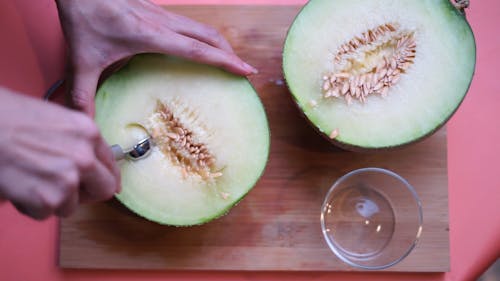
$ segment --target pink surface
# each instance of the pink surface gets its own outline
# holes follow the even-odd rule
[[[451,258],[451,272],[443,274],[334,273],[194,272],[111,271],[73,270],[61,270],[56,266],[57,220],[53,218],[43,222],[36,222],[20,215],[8,204],[0,204],[0,281],[18,280],[193,280],[197,279],[220,280],[255,280],[259,279],[290,280],[472,280],[487,268],[500,254],[500,213],[497,208],[500,197],[500,179],[499,175],[500,161],[500,127],[497,123],[500,118],[500,85],[498,81],[498,65],[500,61],[500,37],[497,32],[500,25],[500,1],[496,0],[473,1],[467,16],[475,33],[478,47],[478,59],[475,78],[466,100],[448,125]],[[63,40],[58,23],[55,6],[52,0],[29,0],[7,1],[0,1],[0,33],[2,40],[0,47],[0,84],[34,96],[41,96],[44,90],[62,74],[64,58]],[[214,0],[196,1],[164,1],[157,1],[163,4],[304,4],[303,0],[218,1]]]

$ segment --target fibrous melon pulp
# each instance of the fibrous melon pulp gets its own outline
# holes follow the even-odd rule
[[[471,82],[475,66],[475,39],[463,13],[448,0],[311,0],[300,12],[290,29],[285,43],[283,64],[286,81],[294,98],[302,111],[316,128],[335,143],[343,147],[354,150],[386,149],[400,146],[420,140],[435,131],[449,119],[463,100]]]
[[[122,191],[116,196],[124,205],[145,218],[163,224],[182,226],[200,224],[211,220],[225,213],[249,192],[263,172],[267,160],[269,148],[269,130],[265,112],[260,100],[247,79],[230,74],[216,68],[161,55],[146,54],[134,57],[127,66],[106,80],[98,91],[96,98],[96,120],[107,143],[130,147],[146,136],[151,136],[154,144],[150,156],[137,161],[126,160],[119,162],[122,178]]]

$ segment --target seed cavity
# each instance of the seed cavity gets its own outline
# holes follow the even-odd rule
[[[184,179],[190,176],[201,177],[202,180],[208,181],[223,176],[222,172],[218,171],[215,165],[215,159],[206,144],[197,140],[196,134],[200,135],[205,135],[202,130],[189,129],[188,125],[182,123],[174,114],[167,104],[157,100],[156,108],[148,121],[146,127],[150,133],[155,143],[160,149],[160,150],[175,166],[179,168]],[[191,112],[186,112],[190,117],[195,115]],[[176,109],[182,110],[182,106],[176,106]]]
[[[411,65],[413,65],[416,54],[415,32],[401,29],[398,24],[387,23],[366,31],[340,46],[336,51],[333,62],[334,66],[333,72],[323,76],[322,93],[324,98],[336,98],[343,99],[349,105],[356,101],[364,103],[369,95],[379,95],[385,98],[389,93],[390,88],[400,81],[401,75],[407,72]]]

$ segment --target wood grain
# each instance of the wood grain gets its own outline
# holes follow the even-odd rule
[[[335,148],[316,133],[301,116],[291,99],[283,80],[281,65],[282,44],[288,28],[300,8],[295,6],[174,6],[171,10],[217,27],[230,41],[239,55],[259,69],[260,73],[250,79],[262,99],[268,114],[272,135],[270,159],[264,176],[246,198],[226,216],[208,224],[189,228],[180,228],[161,226],[138,217],[116,202],[82,206],[72,218],[61,220],[59,266],[66,268],[149,269],[242,270],[340,271],[353,269],[345,265],[330,252],[322,238],[319,221],[320,206],[328,189],[338,177],[354,169],[373,166],[391,169],[406,178],[416,189],[423,203],[424,225],[420,243],[406,259],[387,271],[440,272],[449,271],[449,246],[446,133],[443,129],[423,142],[398,151],[372,154],[352,153]]]

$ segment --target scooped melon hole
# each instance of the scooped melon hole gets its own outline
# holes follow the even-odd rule
[[[132,147],[149,136],[149,134],[146,128],[142,125],[138,123],[131,123],[127,125],[126,125],[125,129],[127,133],[128,137],[123,144],[124,147]]]
[[[401,77],[414,62],[417,46],[415,40],[414,31],[401,29],[397,23],[387,23],[375,27],[362,33],[343,44],[336,51],[333,62],[333,72],[323,75],[322,94],[325,99],[344,99],[349,106],[354,100],[365,104],[368,96],[373,95],[387,96],[389,89],[399,81]]]
[[[149,118],[146,127],[156,146],[158,146],[161,153],[176,167],[181,171],[183,178],[196,177],[208,182],[222,176],[221,170],[216,167],[215,155],[210,150],[207,144],[203,142],[203,138],[211,138],[205,126],[201,124],[195,111],[184,105],[178,100],[167,102],[158,100],[154,111]]]

